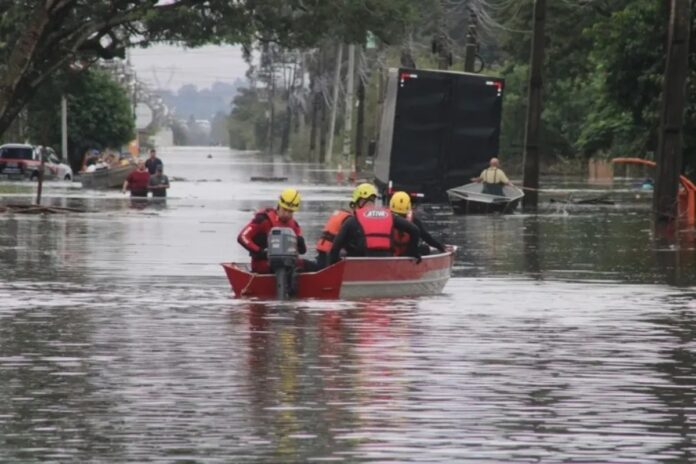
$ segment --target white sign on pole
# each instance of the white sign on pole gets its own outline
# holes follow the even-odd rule
[[[136,106],[136,128],[139,130],[144,130],[152,123],[153,119],[153,112],[149,105],[142,102],[138,102]]]

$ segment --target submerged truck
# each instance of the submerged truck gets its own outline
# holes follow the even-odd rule
[[[388,189],[403,190],[423,197],[425,202],[447,202],[447,189],[468,183],[486,167],[490,158],[498,154],[504,79],[469,73],[401,68],[389,69],[379,137],[374,162],[375,181],[386,194]]]

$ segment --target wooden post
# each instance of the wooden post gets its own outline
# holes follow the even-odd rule
[[[43,145],[42,145],[39,151],[40,160],[38,177],[37,180],[38,181],[37,190],[36,204],[38,207],[41,203],[42,191],[44,176],[45,160],[46,152],[45,145]],[[44,137],[44,144],[45,142],[46,137]]]
[[[544,53],[545,39],[544,35],[546,8],[546,0],[535,0],[534,9],[534,20],[528,100],[527,114],[523,160],[524,169],[523,186],[527,188],[523,202],[524,209],[536,209],[538,205],[539,173],[540,141],[543,85],[542,70],[544,59]]]
[[[688,63],[690,28],[690,0],[671,0],[667,56],[663,88],[663,96],[657,154],[657,175],[653,200],[654,216],[656,223],[674,222],[678,217],[678,193],[680,172],[682,167],[682,138],[684,111],[686,95],[686,79],[688,71]]]
[[[64,93],[61,97],[61,155],[62,161],[69,164],[70,163],[68,153],[68,139],[67,116],[67,99]]]

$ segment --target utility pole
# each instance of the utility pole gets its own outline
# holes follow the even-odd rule
[[[657,154],[657,176],[653,201],[655,223],[673,223],[678,217],[678,198],[679,180],[682,164],[682,137],[688,67],[691,0],[671,0],[667,56],[664,78],[660,125]]]
[[[464,70],[467,72],[474,72],[474,67],[476,55],[476,49],[477,41],[476,37],[477,33],[477,17],[473,9],[469,7],[470,17],[466,39],[465,52],[465,59]]]
[[[350,158],[352,145],[352,121],[354,90],[355,58],[355,45],[351,43],[348,47],[348,67],[346,79],[345,112],[344,124],[343,145],[342,153],[343,157],[343,166],[351,171],[351,162]]]
[[[534,18],[529,87],[523,160],[524,170],[523,185],[527,190],[523,199],[523,209],[536,209],[538,205],[540,142],[543,84],[542,70],[544,59],[544,51],[545,39],[544,34],[546,10],[546,0],[535,0],[534,7]]]
[[[69,163],[68,148],[68,141],[67,118],[67,97],[63,94],[61,98],[61,151],[62,157],[64,162]]]
[[[333,144],[336,121],[338,102],[338,98],[340,83],[341,68],[342,60],[343,44],[339,42],[337,53],[334,80],[332,103],[332,110],[330,122],[329,138],[327,143],[325,161],[329,164],[332,160]]]

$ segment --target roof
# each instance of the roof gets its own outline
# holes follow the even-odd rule
[[[28,144],[14,143],[10,143],[6,144],[0,145],[0,148],[6,147],[9,148],[28,148],[32,149],[34,148],[33,146]]]

